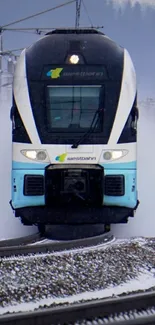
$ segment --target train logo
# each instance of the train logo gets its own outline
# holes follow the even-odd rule
[[[56,157],[55,160],[60,162],[64,162],[67,155],[65,152],[64,154],[60,154],[62,155]]]
[[[58,79],[59,78],[61,73],[63,69],[64,68],[56,68],[56,69],[48,71],[46,75],[49,77],[51,77],[53,79]]]

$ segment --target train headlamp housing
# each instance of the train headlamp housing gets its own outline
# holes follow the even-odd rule
[[[70,56],[69,60],[71,64],[78,64],[79,63],[79,59],[80,59],[78,55],[74,54]]]
[[[49,158],[47,153],[46,150],[40,150],[38,149],[34,150],[36,149],[31,150],[27,149],[29,150],[23,149],[25,150],[21,150],[21,154],[25,156],[26,158],[37,161],[44,162],[49,162]]]
[[[102,151],[101,160],[102,160],[106,162],[109,161],[109,162],[115,160],[119,159],[127,155],[128,154],[128,150],[104,150]]]
[[[85,63],[83,56],[79,53],[74,52],[69,54],[68,54],[65,60],[66,64],[72,65],[76,65],[75,66],[80,64],[80,65]]]

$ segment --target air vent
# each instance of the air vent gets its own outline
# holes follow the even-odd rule
[[[124,175],[109,175],[105,176],[105,195],[110,196],[123,196],[125,193],[125,184]]]
[[[44,194],[44,177],[41,175],[25,175],[24,180],[24,195],[27,196],[40,196]]]
[[[82,28],[84,29],[80,28],[75,29],[73,28],[69,28],[67,29],[56,29],[50,32],[46,33],[46,35],[57,34],[100,34],[104,35],[105,34],[101,32],[96,29],[90,28]]]

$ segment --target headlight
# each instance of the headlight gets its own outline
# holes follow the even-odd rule
[[[69,60],[71,64],[77,64],[79,61],[79,56],[77,55],[71,55],[70,59]]]
[[[45,160],[46,160],[47,156],[47,155],[45,151],[41,151],[37,152],[37,157],[36,155],[37,160],[42,160],[40,161]]]
[[[103,159],[107,161],[115,160],[121,158],[126,155],[127,155],[128,151],[129,150],[110,150],[106,151],[103,151]]]
[[[42,161],[49,160],[46,150],[21,150],[21,153],[26,157],[29,159],[38,161]]]

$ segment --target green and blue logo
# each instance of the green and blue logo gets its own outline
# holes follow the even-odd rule
[[[49,77],[53,78],[51,79],[56,79],[60,77],[61,71],[62,73],[63,68],[58,68],[48,71],[46,75]]]
[[[60,154],[62,155],[56,157],[55,160],[60,162],[64,162],[66,158],[67,154],[65,152],[64,154]]]

